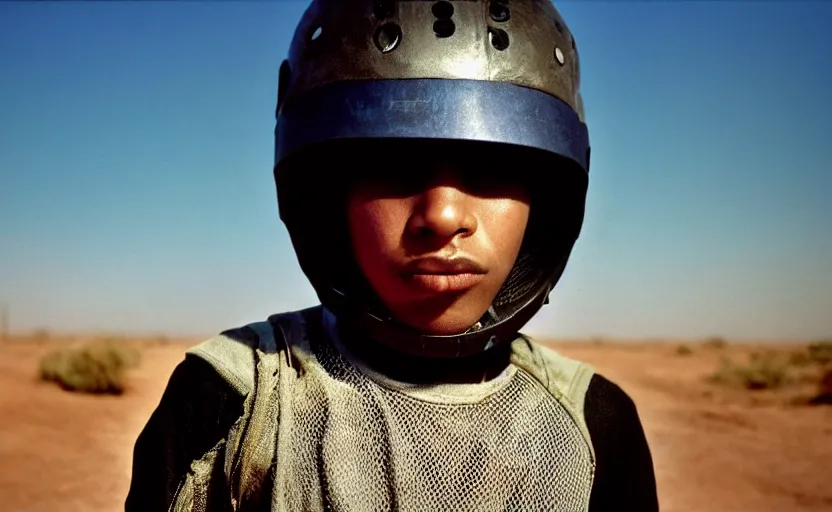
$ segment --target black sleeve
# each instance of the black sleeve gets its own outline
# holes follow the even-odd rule
[[[235,421],[242,413],[243,398],[213,370],[208,363],[194,356],[186,356],[185,360],[176,367],[171,376],[160,402],[136,441],[133,455],[132,478],[125,504],[125,512],[160,512],[167,511],[180,482],[189,470],[191,462],[198,459],[224,438]]]
[[[585,401],[585,418],[596,454],[596,474],[590,501],[590,512],[599,512],[623,510],[638,512],[654,512],[659,510],[654,468],[648,443],[634,402],[620,387],[602,376],[595,374],[590,382]]]

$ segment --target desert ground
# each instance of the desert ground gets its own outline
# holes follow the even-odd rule
[[[785,391],[750,391],[717,385],[706,380],[725,357],[741,358],[760,347],[728,344],[724,348],[690,344],[691,353],[680,354],[678,343],[618,343],[592,341],[551,343],[561,353],[589,362],[629,393],[638,407],[653,452],[661,509],[670,512],[709,511],[776,512],[832,510],[832,406],[807,406],[801,398],[809,391],[798,386]],[[121,396],[87,395],[65,391],[53,384],[37,380],[39,359],[54,348],[74,341],[52,337],[47,341],[15,337],[0,345],[0,512],[98,512],[122,510],[129,483],[133,442],[160,398],[168,378],[186,348],[200,340],[152,341],[129,341],[141,349],[141,365],[130,372],[126,390]]]

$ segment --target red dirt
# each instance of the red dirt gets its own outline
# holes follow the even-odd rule
[[[767,512],[832,510],[832,486],[828,477],[832,461],[832,407],[787,406],[787,397],[770,393],[730,392],[705,383],[703,378],[717,367],[721,354],[747,350],[733,347],[722,350],[695,349],[695,355],[682,357],[669,345],[568,344],[558,346],[563,353],[593,363],[599,371],[622,386],[635,399],[652,448],[662,511],[745,511]],[[17,342],[0,345],[0,512],[83,512],[121,511],[129,484],[133,442],[160,398],[173,367],[181,360],[186,343],[155,344],[142,347],[142,366],[131,374],[128,391],[117,397],[78,395],[36,380],[39,358],[56,344]]]
[[[128,388],[122,396],[93,396],[67,392],[54,385],[37,381],[38,359],[55,345],[30,346],[13,344],[0,347],[0,462],[0,512],[49,512],[58,510],[68,512],[97,512],[123,510],[123,504],[129,485],[133,443],[160,398],[170,374],[183,355],[186,346],[173,344],[142,349],[142,366],[131,374]]]

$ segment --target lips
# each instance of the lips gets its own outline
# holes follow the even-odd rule
[[[427,257],[411,261],[405,267],[403,274],[406,283],[424,292],[443,293],[461,292],[471,288],[482,280],[487,271],[483,266],[474,260],[463,257],[451,258]]]

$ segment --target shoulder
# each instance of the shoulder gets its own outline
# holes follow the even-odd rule
[[[611,428],[615,426],[616,422],[627,422],[638,418],[637,408],[631,396],[617,384],[600,374],[596,373],[592,376],[587,389],[585,400],[585,413],[592,418],[593,423]]]
[[[649,458],[649,450],[645,432],[637,405],[631,396],[618,384],[600,374],[594,374],[590,382],[586,394],[584,409],[584,416],[593,444],[600,455],[620,454],[625,451],[635,453],[640,451]]]
[[[217,375],[240,394],[246,395],[253,389],[258,358],[279,353],[290,347],[303,347],[307,338],[307,323],[317,321],[321,307],[317,307],[273,315],[264,320],[229,329],[189,349],[187,355],[207,363]]]
[[[631,420],[638,415],[634,401],[619,385],[597,372],[592,365],[584,361],[568,357],[551,347],[540,343],[528,336],[522,336],[513,342],[513,362],[534,373],[536,377],[554,392],[564,395],[585,415],[591,416],[596,423],[603,422],[609,423],[618,420]]]
[[[530,373],[558,398],[567,400],[577,411],[582,412],[588,384],[595,372],[593,366],[585,362],[565,356],[553,348],[542,344],[525,335],[521,335],[512,344],[512,362],[516,365]]]
[[[294,340],[299,340],[303,335],[291,330],[304,328],[302,320],[315,312],[306,311],[275,315],[265,320],[229,329],[190,348],[171,374],[160,401],[136,441],[134,448],[132,479],[125,510],[167,510],[180,484],[193,463],[226,439],[233,426],[245,413],[247,400],[253,388],[259,361],[267,354],[278,354]]]
[[[172,372],[160,400],[134,443],[130,488],[125,503],[125,511],[167,510],[177,490],[179,484],[188,472],[192,462],[199,459],[225,437],[230,427],[243,413],[244,397],[216,372],[214,367],[203,359],[187,353]]]
[[[631,443],[636,440],[641,444],[645,435],[637,407],[631,396],[618,384],[600,374],[595,374],[590,381],[586,393],[584,407],[584,416],[593,444],[602,455],[616,452],[621,449],[623,440]]]
[[[590,511],[618,509],[625,504],[628,510],[659,511],[655,476],[651,451],[634,400],[619,385],[597,373],[592,379],[586,392],[585,418],[596,454],[596,474],[591,496]]]
[[[649,453],[645,433],[637,407],[632,397],[617,384],[600,374],[594,374],[587,389],[584,410],[584,415],[588,430],[599,459],[609,460],[620,459],[625,452],[629,455],[636,454],[641,457],[637,452]]]
[[[585,362],[565,356],[554,349],[540,343],[525,335],[520,335],[512,344],[512,363],[523,371],[535,378],[546,391],[564,407],[575,423],[594,458],[594,447],[585,417],[586,392],[595,372],[594,367]]]

